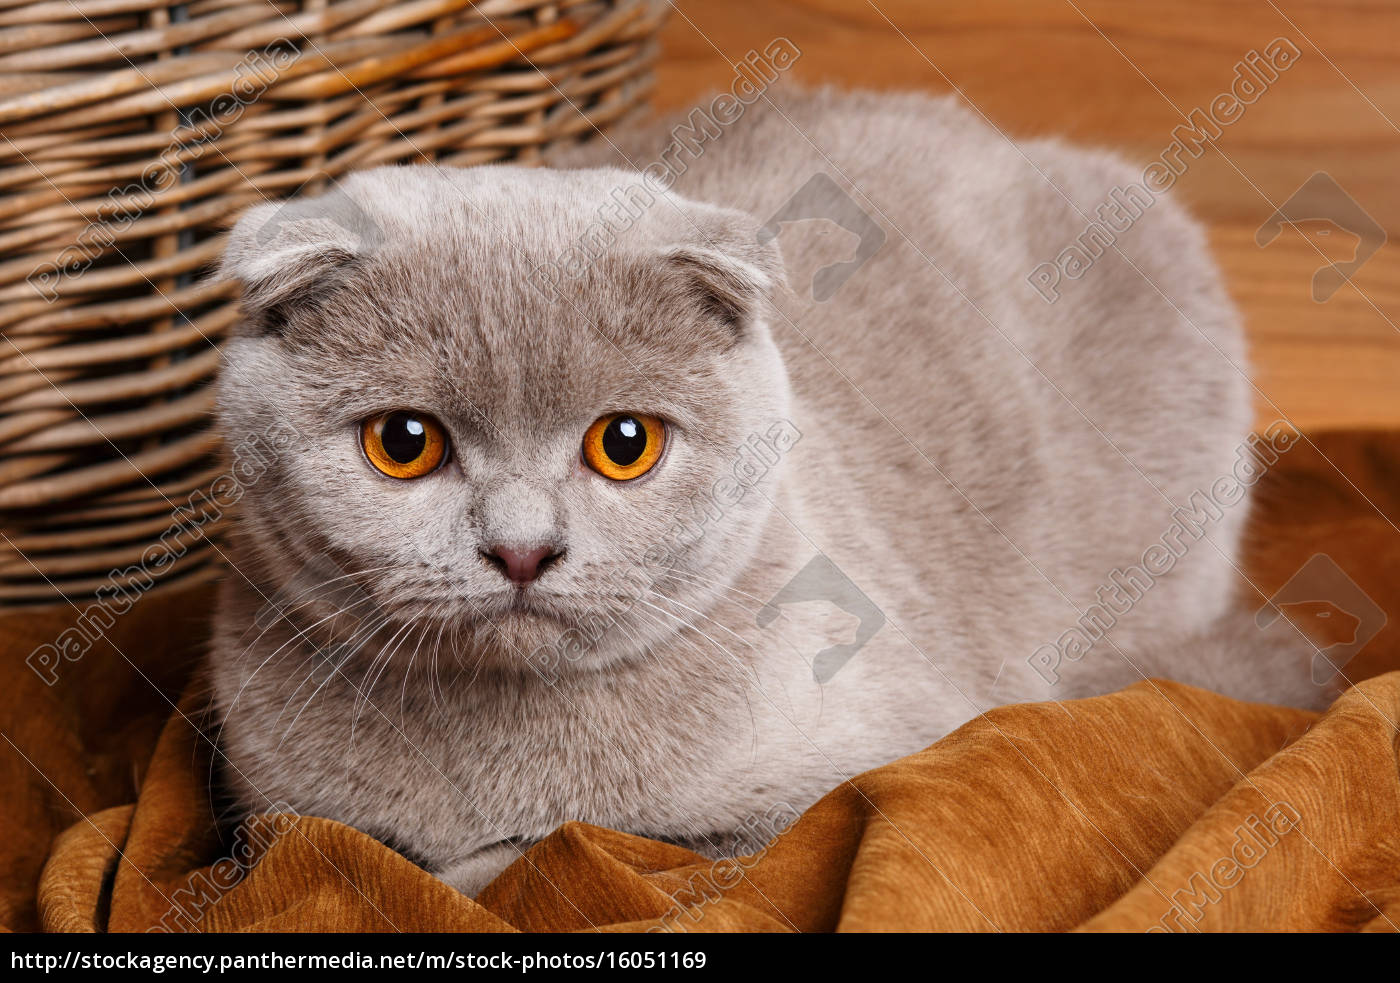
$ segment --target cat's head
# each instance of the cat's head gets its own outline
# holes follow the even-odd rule
[[[473,662],[557,672],[598,667],[642,651],[711,606],[754,551],[770,511],[783,451],[799,436],[788,419],[788,381],[763,316],[781,267],[774,244],[760,245],[751,216],[665,194],[636,194],[637,176],[616,170],[552,171],[499,166],[454,170],[423,166],[357,173],[319,198],[256,207],[243,216],[230,235],[223,270],[243,284],[242,318],[226,347],[218,410],[226,442],[234,446],[272,428],[292,428],[263,477],[247,489],[237,519],[256,593],[309,612],[328,570],[357,590],[325,593],[359,615],[399,626],[439,626]]]

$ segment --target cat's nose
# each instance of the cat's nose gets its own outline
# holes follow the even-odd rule
[[[563,555],[563,551],[552,546],[546,546],[535,548],[521,548],[503,545],[497,545],[490,548],[489,552],[483,550],[483,555],[500,570],[502,574],[518,586],[523,587],[538,578],[545,569]]]

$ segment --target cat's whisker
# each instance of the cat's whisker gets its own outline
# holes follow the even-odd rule
[[[468,668],[459,657],[455,660],[459,663],[457,671],[451,680],[451,684],[455,687],[466,673]],[[474,646],[469,646],[469,650],[472,649],[476,650],[478,654],[478,662],[473,664],[473,679],[475,675],[476,666],[480,664],[479,660],[485,657],[485,650],[478,644]]]
[[[742,661],[724,645],[700,628],[678,615],[646,600],[638,598],[637,602],[647,608],[673,620],[685,628],[709,642],[719,653],[727,658],[744,674],[745,667]],[[703,650],[699,649],[693,639],[687,639],[682,633],[678,633],[667,642],[679,640],[691,644],[697,652],[703,655]]]
[[[308,625],[299,625],[287,617],[280,617],[270,624],[259,637],[244,650],[245,653],[260,641],[265,634],[281,623],[291,630],[291,637],[274,651],[273,655],[288,645],[302,640],[315,645],[309,633],[330,621],[349,614],[364,601],[362,600],[346,607],[338,607],[329,614]],[[353,615],[362,623],[364,619],[357,615]]]
[[[446,709],[445,703],[440,706],[437,696],[437,692],[440,688],[438,675],[439,671],[439,654],[441,650],[443,636],[448,624],[445,620],[439,623],[437,635],[429,651],[428,686],[431,710]]]
[[[722,653],[739,665],[739,660],[723,646],[706,634],[676,615],[639,598],[639,602],[651,609],[679,621],[683,626],[705,638]],[[757,756],[757,721],[750,694],[747,687],[742,687],[740,691],[745,700],[751,723],[751,759]],[[683,632],[674,632],[668,641],[680,641],[703,658],[705,652],[691,639],[687,638]],[[759,684],[756,677],[752,681],[757,688]],[[659,621],[654,623],[663,624]]]
[[[767,603],[764,599],[712,578],[706,578],[692,572],[683,573],[670,567],[657,575],[658,579],[673,579],[698,586],[715,590],[721,590],[757,602],[760,608]]]
[[[290,616],[310,604],[315,603],[319,594],[327,588],[351,577],[367,576],[395,568],[393,564],[385,566],[347,573],[312,586],[299,592],[291,598],[286,599],[285,604],[277,607],[277,615],[247,647],[256,644],[271,626],[282,620],[291,621]],[[240,637],[240,642],[257,623],[256,617]],[[365,597],[358,600],[348,607],[357,607],[366,600],[372,598]],[[292,602],[307,598],[301,603],[291,606]],[[269,599],[268,604],[274,603]]]
[[[406,692],[416,658],[429,631],[432,627],[431,622],[423,622],[420,627],[418,642],[415,646],[403,674],[403,680],[400,699],[400,718],[401,726],[405,726],[405,708]]]
[[[340,673],[358,651],[357,647],[351,650],[326,674],[324,679],[318,684],[299,710],[283,733],[276,747],[276,751],[280,751],[282,745],[294,729],[301,716],[328,682]],[[292,701],[290,697],[276,719],[280,720],[287,706]],[[308,674],[307,679],[314,675],[314,667]],[[304,682],[297,686],[298,692]]]
[[[447,645],[455,655],[458,645],[458,635],[461,631],[461,627],[455,623],[442,622],[438,629],[438,637],[433,642],[433,674],[428,685],[428,693],[433,693],[437,689],[437,699],[441,701],[441,707],[444,711],[448,709],[447,694],[442,687],[441,665],[442,643],[442,637],[450,626],[453,632],[448,638]]]
[[[622,632],[644,655],[660,663],[660,654],[652,653],[639,634],[623,622],[619,622],[617,626]],[[682,819],[693,840],[706,842],[714,850],[718,851],[718,846],[711,835],[697,824]],[[744,695],[748,707],[751,724],[751,760],[757,760],[757,725],[752,703],[746,691]],[[683,642],[693,651],[700,651],[694,642],[679,633],[674,633],[671,639]],[[651,623],[665,624],[658,619]]]
[[[294,626],[294,634],[277,651],[283,650],[300,642],[305,642],[310,649],[291,675],[300,674],[301,668],[321,655],[323,647],[319,645],[307,633],[325,622],[338,617],[341,612],[337,612],[303,629],[298,629]],[[385,615],[376,621],[360,622],[344,644],[348,646],[358,638],[366,641],[391,620]],[[352,654],[361,647],[362,643],[351,648]],[[296,690],[291,693],[294,697]]]
[[[304,633],[314,628],[346,612],[342,609],[319,621],[305,629],[298,629],[293,624],[293,636],[278,647],[264,659],[258,665],[240,684],[234,698],[223,712],[223,719],[214,739],[214,743],[217,747],[222,736],[223,730],[229,718],[229,711],[235,707],[248,687],[260,671],[282,652],[299,641],[311,641]],[[264,629],[263,635],[273,626]],[[313,656],[315,652],[315,644],[311,643],[313,647]],[[305,658],[301,664],[305,665]],[[258,637],[261,639],[262,633]],[[297,669],[300,670],[300,664]]]
[[[692,573],[682,574],[671,569],[657,576],[677,580],[683,583],[702,589],[727,592],[757,603],[757,607],[751,607],[729,597],[716,597],[717,602],[732,604],[747,615],[757,616],[769,601],[710,578],[704,578]],[[780,636],[786,640],[780,621],[770,626],[768,630],[776,630]]]
[[[468,680],[466,686],[468,689],[475,684],[485,660],[485,649],[478,652],[472,677]],[[460,671],[457,677],[460,678]]]
[[[359,643],[352,645],[347,641],[345,655],[326,676],[316,688],[317,692],[333,677],[358,654],[365,644],[389,622],[387,616],[366,630],[351,636],[351,643],[359,637]],[[314,678],[316,669],[314,662],[315,657],[322,656],[320,649],[313,646],[312,654],[308,655],[298,667],[298,671],[309,662],[313,662],[312,666],[306,673],[299,684],[288,696],[273,723],[274,725],[281,720],[292,701],[303,686]],[[309,705],[309,699],[297,716]],[[315,696],[314,691],[311,698]]]
[[[411,630],[418,623],[408,622],[405,627],[410,630],[395,634],[398,641],[392,643],[392,648],[386,646],[387,653],[382,660],[382,664],[373,679],[356,700],[352,721],[350,741],[353,747],[358,718],[365,707],[374,706],[376,711],[382,713],[379,707],[371,702],[370,695],[385,671],[388,669],[399,649],[411,634]],[[366,674],[373,669],[373,663],[370,670]]]
[[[273,658],[290,645],[303,641],[311,645],[314,651],[318,646],[310,633],[321,626],[343,616],[353,618],[357,624],[352,637],[363,627],[366,616],[351,613],[369,598],[363,598],[347,606],[338,606],[329,614],[308,625],[299,625],[285,613],[280,614],[260,633],[258,637],[243,650],[245,653],[254,647],[268,632],[282,624],[291,630],[291,636],[269,655],[240,686],[239,695],[256,674]]]
[[[677,606],[713,624],[751,649],[757,651],[757,647],[749,640],[738,634],[722,623],[701,611],[674,598],[655,590],[650,590],[652,595]]]
[[[652,590],[652,595],[682,608],[699,618],[711,623],[753,651],[760,652],[753,643],[734,632],[726,626],[698,610]],[[638,598],[639,602],[677,619],[692,630],[708,638],[709,636],[693,623],[644,599]],[[747,665],[725,647],[721,646],[722,651],[729,655],[737,667],[747,675],[751,681],[757,682],[757,677],[752,667]]]
[[[692,573],[680,574],[672,569],[658,576],[668,577],[701,589],[726,591],[757,603],[757,607],[751,607],[731,598],[715,596],[717,603],[730,603],[746,615],[756,617],[768,602],[757,596],[712,579],[701,577]],[[776,637],[797,649],[783,627],[783,622],[780,618],[764,630],[776,632]],[[811,668],[810,660],[803,659]]]
[[[731,598],[723,597],[716,597],[717,603],[728,602],[746,614],[755,618],[766,602],[756,596],[722,583],[693,575],[680,575],[674,569],[660,575],[667,576],[703,589],[722,589],[754,601],[760,602],[757,609],[741,604]],[[799,648],[788,635],[780,620],[776,621],[765,630],[775,632],[777,638],[791,647],[796,654]],[[777,683],[782,692],[784,700],[791,704],[791,696],[787,691],[785,683],[779,678]],[[824,702],[825,689],[818,692],[818,714]],[[809,669],[813,668],[811,659],[798,655]],[[679,605],[681,602],[670,599]],[[750,648],[758,649],[751,644]]]
[[[409,620],[396,629],[384,643],[380,645],[361,675],[359,683],[347,680],[354,694],[352,724],[350,738],[353,746],[355,730],[355,724],[358,718],[361,702],[366,699],[367,688],[371,677],[382,663],[386,668],[392,658],[399,641],[407,638],[415,623]]]

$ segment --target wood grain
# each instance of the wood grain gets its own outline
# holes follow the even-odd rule
[[[1400,223],[1400,5],[1379,0],[1173,0],[1129,3],[1081,0],[1008,0],[992,3],[957,0],[679,0],[664,34],[657,105],[677,109],[730,82],[732,61],[782,35],[803,52],[789,76],[798,82],[950,92],[956,89],[997,126],[1014,135],[1063,134],[1076,142],[1111,147],[1145,166],[1169,145],[1183,117],[1231,87],[1237,62],[1282,36],[1296,46],[1301,56],[1195,159],[1174,190],[1210,226],[1213,243],[1252,339],[1260,424],[1285,415],[1304,430],[1400,426],[1400,244],[1390,240],[1325,304],[1310,297],[1314,269],[1353,254],[1354,239],[1337,229],[1298,225],[1262,249],[1253,240],[1258,227],[1315,171],[1325,171],[1395,239]]]

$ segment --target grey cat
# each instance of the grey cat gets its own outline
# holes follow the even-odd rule
[[[1051,305],[1025,279],[1083,231],[1095,205],[1138,177],[1115,157],[1039,139],[1014,145],[949,99],[821,92],[757,102],[700,141],[673,138],[679,119],[627,131],[559,156],[555,169],[401,167],[357,173],[321,200],[252,208],[231,233],[223,270],[244,284],[243,319],[226,347],[218,413],[229,444],[282,425],[292,433],[241,503],[210,663],[229,785],[249,811],[277,802],[345,822],[389,843],[463,891],[474,892],[564,821],[580,820],[683,843],[711,856],[759,847],[772,809],[802,809],[851,776],[918,750],[995,704],[1098,694],[1158,674],[1254,700],[1316,705],[1328,696],[1308,675],[1314,649],[1279,619],[1271,638],[1232,608],[1247,499],[1200,511],[1202,490],[1287,451],[1291,430],[1249,447],[1250,394],[1241,329],[1198,227],[1171,201],[1158,200]]]

